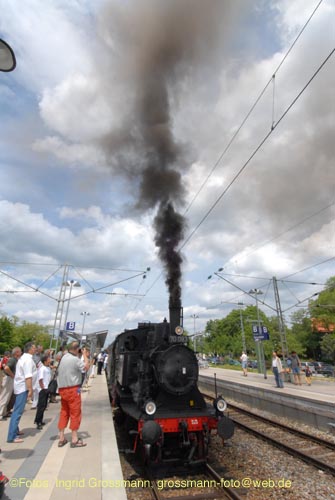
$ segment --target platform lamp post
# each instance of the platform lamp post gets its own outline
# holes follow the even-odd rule
[[[75,280],[68,280],[63,282],[63,286],[71,288],[69,290],[69,295],[67,299],[67,305],[64,323],[63,330],[64,334],[67,330],[67,321],[68,317],[69,309],[72,293],[73,286],[74,287],[81,287],[80,283]],[[57,352],[58,343],[58,339],[57,337],[56,350]]]
[[[193,337],[194,351],[196,354],[196,319],[200,318],[199,317],[198,315],[192,313],[191,318],[193,318]]]
[[[261,372],[263,368],[264,378],[265,379],[267,379],[266,365],[265,361],[264,348],[263,344],[261,340],[256,340],[256,344],[257,350],[259,354],[260,368],[260,372]],[[248,293],[255,296],[256,304],[257,319],[258,331],[260,334],[261,330],[261,324],[259,312],[258,301],[258,295],[264,294],[263,293],[260,289],[254,288],[256,289],[251,289]]]
[[[16,66],[16,60],[15,55],[13,50],[8,43],[1,39],[0,40],[0,71],[7,72],[9,72],[14,70]]]
[[[72,293],[73,287],[81,287],[80,283],[75,280],[69,280],[65,282],[65,286],[69,286],[70,287],[68,299],[67,298],[68,302],[65,316],[64,327],[64,331],[68,330],[67,329],[67,322],[69,309]]]
[[[80,313],[83,317],[82,329],[81,334],[81,340],[80,345],[82,344],[84,331],[85,323],[86,319],[87,318],[85,317],[90,315],[90,313],[85,311]]]

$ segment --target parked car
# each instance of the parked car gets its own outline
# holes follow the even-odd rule
[[[209,364],[207,360],[199,359],[198,361],[198,365],[200,369],[203,368],[209,368]]]
[[[217,357],[213,357],[209,359],[210,363],[215,364],[219,364],[219,358]]]
[[[315,367],[312,362],[301,362],[301,369],[302,371],[306,371],[306,367],[307,365],[310,369],[312,373],[316,373]]]
[[[258,365],[257,360],[248,360],[248,364],[247,362],[249,368],[257,368]]]
[[[324,363],[320,362],[312,361],[314,362],[311,362],[313,365],[315,369],[316,373],[318,373]]]
[[[335,367],[331,365],[329,365],[323,364],[321,368],[319,369],[318,373],[325,376],[331,377],[335,376]]]
[[[239,366],[242,364],[238,361],[233,359],[228,359],[228,364],[231,365],[235,366]]]

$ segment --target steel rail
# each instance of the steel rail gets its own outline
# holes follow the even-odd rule
[[[335,476],[335,444],[325,440],[316,436],[312,436],[303,431],[289,427],[284,424],[278,423],[249,411],[232,404],[228,404],[228,408],[231,408],[235,411],[246,415],[254,420],[257,420],[273,428],[277,428],[293,436],[327,449],[325,454],[334,452],[334,465],[328,463],[329,457],[326,456],[324,460],[321,458],[315,458],[304,452],[299,450],[299,445],[294,447],[259,430],[254,427],[238,420],[234,415],[230,414],[230,417],[237,426],[254,435],[261,438],[276,447],[295,457],[299,458],[305,462],[317,468],[325,471]],[[214,400],[213,396],[203,393],[203,396],[209,399]]]

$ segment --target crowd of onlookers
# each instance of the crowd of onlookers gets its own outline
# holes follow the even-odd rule
[[[31,405],[31,409],[35,411],[34,422],[38,430],[42,430],[45,423],[43,419],[45,410],[50,403],[58,403],[57,396],[60,396],[60,413],[58,425],[59,431],[59,446],[64,446],[67,442],[64,433],[68,424],[71,431],[71,447],[81,447],[87,445],[77,435],[81,420],[81,391],[83,386],[87,386],[90,375],[94,378],[97,367],[97,374],[102,374],[102,369],[106,369],[108,357],[107,353],[103,352],[91,354],[86,347],[81,348],[79,342],[74,341],[67,347],[61,347],[57,353],[54,349],[45,349],[40,345],[36,346],[34,342],[26,343],[22,352],[21,347],[14,347],[11,352],[6,351],[0,361],[0,371],[2,378],[0,397],[0,421],[9,420],[7,443],[23,443],[23,433],[19,428],[20,419],[27,403]]]

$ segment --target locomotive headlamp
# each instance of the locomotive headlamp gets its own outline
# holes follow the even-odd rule
[[[218,411],[223,412],[227,409],[227,404],[225,400],[223,398],[219,396],[219,397],[215,399],[214,404],[215,407]]]
[[[183,328],[184,327],[178,326],[175,328],[175,333],[178,335],[182,335],[184,331]]]
[[[144,409],[147,415],[151,416],[152,415],[156,412],[156,405],[153,401],[149,401],[147,402],[146,403]]]

